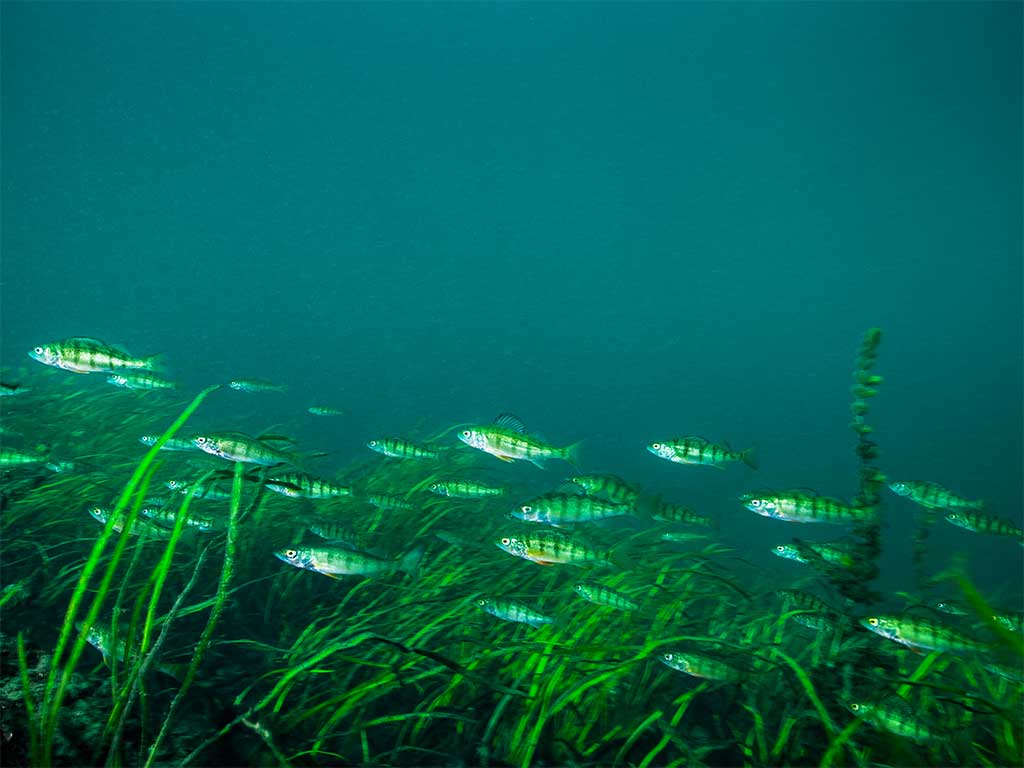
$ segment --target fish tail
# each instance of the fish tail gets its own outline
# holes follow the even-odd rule
[[[635,568],[636,563],[625,545],[620,544],[608,551],[606,558],[609,563],[622,570],[631,570]]]
[[[581,441],[579,441],[562,449],[560,453],[560,457],[571,465],[578,471],[580,471],[580,451]]]
[[[754,446],[740,452],[739,456],[742,462],[752,469],[757,470],[758,466],[756,455]]]
[[[402,556],[398,563],[398,570],[402,571],[414,579],[418,578],[418,572],[420,563],[425,549],[422,545],[418,545],[410,550]]]
[[[162,355],[156,354],[142,358],[138,367],[144,370],[155,372],[161,372],[165,370],[165,366]]]

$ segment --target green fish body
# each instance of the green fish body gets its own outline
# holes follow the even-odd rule
[[[438,451],[432,448],[399,438],[381,438],[368,441],[367,447],[381,454],[392,458],[411,459],[437,459],[439,455]]]
[[[570,482],[579,487],[586,495],[600,497],[613,502],[628,504],[635,504],[640,496],[640,491],[616,475],[608,474],[591,474],[571,477]]]
[[[648,444],[647,449],[656,456],[675,463],[722,468],[728,463],[741,462],[756,470],[757,466],[753,448],[735,452],[727,447],[715,444],[699,436],[686,436]]]
[[[564,447],[555,447],[527,434],[522,422],[516,417],[509,414],[501,414],[493,425],[479,425],[461,430],[458,436],[460,440],[474,448],[485,452],[507,462],[526,460],[543,469],[545,460],[560,459],[575,464],[578,459],[578,443]]]
[[[520,602],[503,598],[482,597],[476,600],[476,605],[487,613],[500,619],[511,622],[524,623],[536,628],[548,624],[554,623],[554,619],[539,612]]]
[[[319,547],[300,547],[276,551],[275,556],[282,561],[299,568],[316,572],[334,578],[346,575],[379,576],[401,571],[415,576],[422,553],[422,548],[415,548],[403,556],[396,559],[387,559],[341,547],[321,546]]]
[[[435,482],[428,486],[429,491],[438,495],[455,498],[463,498],[468,499],[501,496],[507,492],[504,488],[488,486],[483,484],[465,480],[453,479]]]
[[[929,481],[891,482],[888,487],[898,495],[908,498],[923,507],[930,509],[955,509],[980,510],[984,508],[985,502],[978,500],[970,500],[953,493],[939,484]]]
[[[294,498],[320,499],[352,496],[351,488],[337,484],[333,484],[325,480],[302,473],[294,472],[290,473],[275,474],[264,483],[267,488],[283,495]]]
[[[177,387],[175,383],[150,373],[141,372],[126,374],[111,374],[107,379],[108,383],[121,388],[137,390],[152,390],[173,389]]]
[[[766,517],[790,522],[809,523],[848,524],[875,520],[877,516],[877,509],[872,506],[863,506],[849,505],[832,498],[802,491],[790,491],[778,492],[767,491],[765,492],[744,494],[740,498],[741,503],[749,510]]]
[[[981,652],[987,649],[984,644],[961,635],[944,626],[919,618],[892,616],[871,616],[860,620],[861,625],[873,632],[917,651],[928,650],[959,652]]]
[[[556,526],[605,519],[633,514],[633,506],[629,504],[606,501],[592,497],[573,494],[561,494],[553,493],[535,498],[515,508],[512,513],[513,517],[526,521],[548,523]]]
[[[637,603],[620,593],[608,587],[595,582],[585,582],[574,583],[573,589],[580,597],[589,602],[599,605],[624,610],[635,610],[639,607]]]
[[[44,364],[77,373],[106,372],[115,372],[123,370],[155,370],[158,366],[156,356],[137,358],[133,357],[120,348],[90,337],[72,337],[36,347],[29,351],[29,356]]]

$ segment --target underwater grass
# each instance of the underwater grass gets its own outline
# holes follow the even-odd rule
[[[32,755],[37,765],[51,765],[53,745],[62,702],[68,684],[84,648],[88,631],[96,621],[122,552],[130,536],[128,532],[138,515],[153,469],[152,465],[161,447],[179,430],[207,396],[218,387],[214,386],[201,391],[146,453],[122,492],[86,562],[71,598],[54,652],[40,707],[40,718],[36,740],[37,752]],[[76,616],[92,576],[96,570],[116,524],[134,496],[130,514],[123,521],[125,533],[120,537],[83,624],[82,628],[66,660],[58,684],[57,671],[73,630]]]
[[[174,717],[195,678],[198,668],[204,657],[226,600],[228,592],[228,585],[232,576],[237,544],[238,522],[241,510],[241,500],[245,470],[245,464],[237,462],[234,467],[234,472],[224,558],[217,590],[217,597],[191,659],[183,681],[173,700],[156,738],[149,748],[144,768],[149,768],[159,752],[160,747],[167,735]],[[179,513],[177,524],[184,525],[185,515]],[[155,612],[155,602],[151,606]]]

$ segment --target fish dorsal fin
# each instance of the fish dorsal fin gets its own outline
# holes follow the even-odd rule
[[[501,413],[496,418],[494,423],[498,426],[517,432],[521,434],[526,434],[526,429],[522,421],[516,416],[510,413]]]

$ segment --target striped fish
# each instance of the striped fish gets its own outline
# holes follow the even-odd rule
[[[458,436],[461,441],[472,447],[490,454],[503,461],[527,460],[543,469],[545,460],[560,459],[576,465],[578,458],[578,443],[564,447],[555,447],[527,434],[524,424],[516,417],[510,414],[500,414],[493,425],[478,425],[461,430]]]
[[[676,463],[724,468],[724,464],[739,461],[754,469],[757,465],[753,447],[736,453],[727,447],[715,444],[699,436],[686,436],[652,443],[647,446],[648,451],[661,458]]]
[[[586,601],[599,605],[624,610],[634,610],[638,608],[638,604],[631,600],[626,596],[604,585],[594,582],[584,581],[573,585],[573,591]]]
[[[184,452],[199,451],[198,447],[191,438],[187,439],[169,438],[160,449],[166,451],[175,451]],[[156,444],[159,439],[160,435],[149,434],[140,437],[139,442],[147,446],[152,446]]]
[[[571,477],[569,481],[581,489],[586,495],[601,497],[614,502],[630,504],[636,503],[640,495],[639,490],[616,475],[608,474],[591,474]]]
[[[195,436],[192,441],[197,447],[207,453],[230,461],[255,464],[263,466],[275,466],[281,464],[291,463],[293,459],[289,454],[270,447],[266,442],[240,434],[224,435],[211,434]]]
[[[954,632],[946,627],[924,619],[894,616],[870,616],[860,620],[861,625],[873,632],[917,651],[925,650],[978,652],[987,649],[984,644]]]
[[[275,551],[274,555],[282,561],[299,568],[313,571],[334,578],[344,575],[380,576],[400,571],[415,576],[423,551],[423,547],[416,547],[401,557],[394,559],[384,559],[369,554],[340,547],[321,546],[319,547],[298,547]]]
[[[962,509],[951,512],[945,516],[945,520],[953,525],[972,532],[1011,537],[1016,538],[1024,547],[1024,530],[1007,520],[979,512],[974,512]]]
[[[178,385],[153,374],[143,372],[128,374],[112,374],[106,379],[107,383],[124,389],[141,390],[151,390],[174,389]]]
[[[763,516],[785,521],[803,523],[821,523],[844,524],[876,520],[877,508],[870,506],[857,506],[845,504],[833,498],[803,491],[789,491],[779,492],[767,491],[742,495],[739,500],[747,509]]]
[[[89,337],[72,337],[38,346],[29,351],[29,356],[41,363],[77,373],[106,372],[114,372],[126,369],[133,370],[154,370],[158,367],[157,356],[138,358],[133,357],[123,349]]]
[[[891,697],[881,702],[851,701],[845,705],[852,713],[874,727],[919,742],[931,741],[934,737],[933,732],[926,727],[916,715],[908,703],[897,697]]]
[[[294,472],[293,473],[275,474],[264,483],[267,488],[283,495],[294,498],[320,499],[352,496],[351,488],[337,484],[333,484],[325,480],[302,473]]]
[[[526,521],[548,523],[556,526],[605,519],[634,514],[633,505],[603,500],[588,496],[552,493],[537,497],[515,508],[512,512],[513,517]]]
[[[261,379],[243,379],[230,381],[228,385],[232,390],[250,393],[275,392],[283,392],[287,390],[287,385],[282,385]]]
[[[979,510],[985,508],[985,502],[978,500],[970,500],[953,493],[939,484],[929,481],[907,481],[889,483],[888,487],[896,494],[907,498],[928,509],[956,509]]]
[[[652,516],[654,520],[659,522],[692,525],[704,527],[716,527],[716,522],[712,518],[702,515],[689,508],[674,504],[661,502]]]
[[[524,623],[536,628],[548,624],[554,623],[554,619],[539,612],[520,602],[505,598],[482,597],[476,600],[476,605],[485,612],[500,619],[511,622]]]
[[[774,554],[780,557],[802,563],[813,563],[812,557],[817,557],[829,564],[846,568],[854,566],[854,558],[844,547],[826,543],[800,542],[799,546],[795,544],[777,545],[771,550]]]
[[[585,565],[592,564],[600,566],[613,564],[610,553],[597,550],[582,540],[564,533],[552,530],[542,530],[535,532],[531,532],[518,536],[502,536],[494,544],[511,555],[532,561],[541,565],[566,564]]]
[[[659,660],[670,668],[695,677],[712,680],[730,682],[739,681],[744,676],[742,671],[718,659],[702,654],[674,650],[664,652],[659,655]]]
[[[435,482],[428,486],[429,491],[438,495],[455,498],[480,498],[505,495],[506,491],[503,487],[494,487],[466,480],[453,479]]]
[[[380,438],[367,441],[367,447],[388,457],[407,459],[437,459],[439,455],[438,451],[432,448],[399,438]]]

